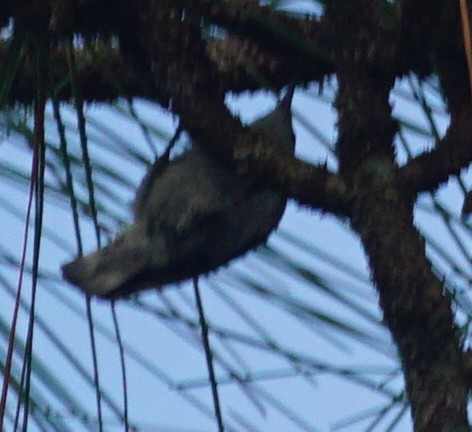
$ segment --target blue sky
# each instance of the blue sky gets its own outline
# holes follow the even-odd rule
[[[402,389],[395,352],[387,331],[380,325],[381,315],[361,244],[346,223],[290,203],[278,232],[268,241],[271,249],[254,252],[202,280],[201,288],[217,361],[216,366],[223,411],[229,430],[268,431],[330,430],[357,415],[387,406],[390,398]],[[141,304],[121,301],[115,305],[126,350],[131,422],[142,431],[216,431],[204,357],[199,338],[198,322],[191,285],[183,284],[160,293],[151,291],[140,296]],[[33,390],[51,410],[49,415],[61,430],[97,430],[94,390],[87,381],[93,375],[84,296],[61,280],[59,267],[77,253],[68,203],[52,191],[46,191],[45,235],[40,266],[49,276],[39,285],[35,350],[38,368],[42,362],[50,375],[38,369],[33,378]],[[117,110],[97,105],[87,108],[90,148],[98,185],[103,180],[108,189],[97,191],[97,198],[106,210],[98,215],[112,237],[130,217],[128,204],[147,167],[144,161],[152,162],[153,152],[135,121]],[[470,233],[458,218],[463,195],[454,179],[436,195],[439,203],[448,210],[452,223],[448,226],[433,209],[433,199],[426,195],[419,198],[414,220],[431,242],[427,250],[439,273],[445,276],[451,287],[465,287],[470,274]],[[327,161],[329,168],[337,168],[332,150],[336,137],[336,114],[331,105],[334,83],[319,96],[317,86],[296,92],[293,109],[297,140],[296,156],[315,163]],[[101,384],[106,395],[121,411],[122,391],[119,356],[109,303],[93,300],[93,313],[97,331],[98,360]],[[4,251],[19,256],[25,216],[14,217],[11,207],[20,214],[25,212],[26,196],[24,184],[5,171],[0,182],[1,245]],[[405,96],[416,84],[407,79],[398,83],[391,101],[396,115],[414,122],[405,132],[416,153],[433,144],[428,121],[415,102]],[[155,129],[151,135],[155,147],[161,150],[177,123],[170,115],[141,100],[136,106],[141,120]],[[266,93],[227,98],[230,107],[248,123],[274,107],[275,97]],[[15,134],[3,137],[0,162],[27,174],[30,161],[25,141]],[[71,154],[81,156],[73,110],[63,108]],[[86,251],[97,247],[91,220],[83,216],[80,221]],[[13,300],[6,290],[0,290],[0,316],[5,323],[11,318]],[[105,431],[124,431],[112,409],[104,404]],[[433,115],[442,134],[448,119],[431,89],[427,96],[438,108]],[[70,412],[66,394],[85,410],[89,418],[84,422]],[[342,431],[363,432],[374,417],[368,417],[364,422],[348,423]],[[4,262],[2,277],[14,286],[19,275]],[[374,430],[383,431],[401,410],[399,405]],[[20,339],[26,335],[27,313],[21,312],[18,330]],[[340,377],[342,370],[358,370],[360,382]],[[67,392],[59,397],[48,388],[56,380]],[[58,138],[53,121],[48,124],[48,137],[55,144]],[[412,427],[406,414],[396,431],[409,431]],[[71,355],[68,359],[45,328],[54,334]],[[99,175],[102,165],[117,173],[116,178]],[[78,184],[83,176],[83,166],[77,164],[74,169]],[[455,232],[466,244],[462,251],[450,232]],[[470,301],[467,292],[459,294],[466,311]],[[23,296],[28,303],[30,284],[26,277]],[[313,275],[287,266],[289,259]],[[231,372],[241,379],[251,377],[251,383],[237,383]],[[398,144],[398,161],[403,162],[407,157]],[[51,171],[46,178],[55,186],[58,180]],[[14,373],[19,376],[20,356],[16,356]],[[318,289],[306,279],[317,275]],[[5,338],[0,339],[0,356],[5,352]],[[85,188],[78,186],[78,194],[86,199]],[[10,393],[11,411],[15,405],[14,392]],[[53,241],[56,237],[66,243],[65,248]],[[199,411],[194,401],[206,407]],[[467,183],[471,176],[464,172],[464,179]],[[349,324],[358,334],[349,333]],[[58,162],[51,153],[50,162]],[[307,130],[306,123],[317,129]],[[466,316],[459,310],[459,320]],[[126,112],[125,103],[118,105]]]

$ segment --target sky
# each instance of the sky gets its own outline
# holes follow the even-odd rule
[[[290,203],[277,232],[271,236],[267,248],[258,249],[201,281],[201,289],[215,362],[222,408],[228,431],[364,431],[374,418],[371,414],[388,406],[390,399],[402,390],[394,346],[381,321],[376,292],[369,280],[369,270],[358,238],[351,232],[347,223]],[[137,301],[120,301],[114,306],[125,348],[130,421],[140,432],[216,431],[192,285],[184,284],[142,294]],[[40,260],[43,275],[37,295],[32,394],[50,410],[45,418],[64,431],[98,430],[90,343],[84,296],[60,279],[60,265],[77,255],[70,206],[52,187],[46,191],[43,241]],[[131,218],[129,203],[156,150],[160,152],[176,126],[175,118],[145,101],[137,101],[136,109],[143,124],[149,126],[150,141],[129,114],[123,100],[114,108],[96,105],[87,108],[89,144],[97,187],[97,200],[104,208],[98,215],[110,238]],[[0,234],[3,256],[0,297],[0,357],[5,356],[7,327],[13,311],[12,291],[16,288],[18,273],[4,257],[21,255],[27,192],[17,173],[28,174],[30,160],[26,142],[16,133],[2,136],[0,192]],[[465,287],[470,274],[469,228],[458,219],[463,196],[457,182],[453,180],[438,191],[437,200],[450,214],[449,226],[433,208],[435,202],[427,195],[419,197],[414,220],[430,241],[427,252],[451,287]],[[330,103],[336,84],[331,82],[320,96],[317,86],[297,91],[292,107],[297,138],[296,157],[337,169],[333,149],[336,138],[336,114]],[[92,306],[106,432],[125,430],[116,413],[123,413],[121,368],[110,303],[93,299]],[[416,153],[432,145],[428,121],[408,94],[417,84],[408,78],[398,83],[391,101],[397,118],[408,118],[415,123],[404,132]],[[264,114],[276,104],[273,95],[264,93],[227,98],[229,107],[247,123]],[[81,157],[73,109],[62,107],[71,154]],[[80,227],[86,252],[97,248],[92,222],[82,213]],[[449,120],[432,89],[427,96],[438,107],[433,114],[441,135]],[[47,180],[55,187],[64,176],[51,168],[60,166],[59,157],[50,150]],[[404,409],[400,403],[374,427],[375,431],[385,430]],[[88,198],[83,185],[83,164],[74,164],[78,196]],[[29,315],[22,310],[18,325],[18,339],[24,340]],[[54,123],[48,122],[47,136],[53,148],[58,146]],[[399,432],[412,430],[408,412],[397,426]],[[29,305],[31,281],[25,276],[23,299]],[[14,375],[20,376],[21,355],[15,354]],[[407,156],[398,143],[397,158],[402,164]],[[459,294],[465,311],[470,302],[466,292]],[[10,391],[10,413],[14,411],[16,396]],[[465,242],[461,251],[453,234]],[[73,414],[72,409],[83,410],[86,416]],[[459,310],[457,319],[464,320],[466,315]],[[470,175],[464,172],[464,181],[470,183]],[[31,238],[28,259],[31,264]],[[30,430],[39,430],[33,422]]]
[[[395,374],[395,354],[386,331],[366,318],[371,316],[378,322],[381,316],[376,303],[376,295],[369,283],[369,273],[359,241],[349,230],[347,224],[298,206],[291,201],[277,233],[270,238],[269,244],[280,256],[265,249],[252,253],[204,279],[201,288],[207,318],[215,332],[211,342],[219,360],[216,370],[223,382],[220,386],[221,404],[231,430],[328,430],[339,421],[367,409],[385,404],[386,398],[325,370],[331,367],[368,371],[365,376],[374,381],[381,375],[391,374],[394,382],[387,385],[398,390],[400,381]],[[185,392],[205,402],[211,413],[211,392],[206,382],[207,374],[198,329],[181,323],[182,317],[194,324],[198,322],[192,288],[189,283],[160,293],[148,292],[138,298],[143,305],[122,301],[115,304],[122,336],[130,353],[126,359],[129,382],[129,417],[144,431],[215,431],[214,420],[203,414],[174,389],[179,383],[192,389]],[[86,381],[92,376],[90,344],[83,295],[60,279],[59,266],[74,256],[72,221],[67,205],[46,202],[44,228],[68,242],[69,248],[64,251],[45,237],[41,257],[41,268],[51,273],[51,279],[40,284],[36,306],[37,320],[43,322],[67,348],[72,358],[67,358],[40,326],[37,330],[34,343],[36,356],[52,370],[58,381],[86,408],[94,431],[95,404],[94,391]],[[312,112],[321,133],[332,143],[335,138],[335,114],[329,105],[299,91],[295,96],[294,107],[298,157],[317,162],[326,160],[334,167],[335,163],[302,126],[303,112],[309,121]],[[119,410],[121,405],[121,376],[117,343],[97,333],[97,350],[101,384]],[[145,172],[145,166],[123,160],[130,156],[112,157],[118,143],[110,144],[110,151],[99,147],[100,135],[90,121],[90,154],[98,167],[102,162],[123,172],[136,186]],[[114,130],[123,140],[127,140],[151,161],[152,153],[137,129],[109,109],[97,106],[88,110],[89,116]],[[242,118],[249,122],[273,107],[275,98],[262,93],[256,98],[244,97],[228,101]],[[284,255],[319,276],[332,292],[344,297],[369,314],[358,313],[329,293],[314,289],[312,284],[281,261]],[[22,223],[20,218],[13,229],[13,222],[3,226],[2,238],[5,249],[18,253],[21,245]],[[111,336],[114,330],[109,303],[93,300],[93,315],[97,328],[103,326]],[[154,112],[144,101],[137,106],[143,119],[154,119],[170,136],[175,121],[161,111]],[[83,429],[68,411],[63,399],[52,397],[48,402],[66,426],[78,431]],[[376,336],[372,341],[356,343],[356,336],[334,331],[328,319],[339,319],[338,326],[355,323],[354,327]],[[96,248],[92,224],[83,217],[81,227],[86,251]],[[25,155],[21,140],[12,136],[3,157],[10,162],[15,159],[15,151]],[[25,201],[25,194],[2,182],[3,196],[19,196],[12,201],[20,210]],[[109,407],[103,412],[108,430],[124,430]],[[226,383],[228,374],[237,373],[242,377],[254,374],[255,383],[245,384]],[[296,243],[293,238],[314,246],[335,260],[335,264]],[[2,293],[3,318],[8,320],[12,309],[12,298]],[[133,188],[120,187],[119,194],[122,203],[129,203],[133,195]],[[116,213],[124,222],[130,218],[129,210],[114,204]],[[71,153],[79,153],[79,143],[73,141],[73,123],[71,119]],[[18,335],[25,337],[26,315],[22,313]],[[52,392],[34,375],[33,382],[48,395]],[[242,416],[250,420],[254,429],[240,429]],[[293,377],[293,367],[305,369],[306,378]],[[71,363],[72,359],[81,363],[87,373],[83,376]],[[110,196],[98,190],[97,201],[106,203]],[[356,272],[352,277],[338,263],[343,263]],[[290,357],[304,359],[301,366],[296,366]],[[344,430],[364,430],[351,425]],[[272,354],[274,343],[280,353]],[[25,299],[30,287],[25,283]],[[314,87],[307,93],[316,94]]]

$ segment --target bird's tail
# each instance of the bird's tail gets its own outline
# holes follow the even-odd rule
[[[103,297],[111,297],[130,279],[147,267],[150,256],[149,251],[148,236],[143,232],[144,227],[139,224],[135,223],[118,236],[112,243],[86,256],[78,258],[62,267],[63,275],[66,280],[79,287],[88,295],[97,295]]]

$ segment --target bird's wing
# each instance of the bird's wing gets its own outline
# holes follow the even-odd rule
[[[169,152],[166,150],[164,154],[157,158],[155,160],[153,164],[143,178],[140,185],[137,189],[132,207],[135,218],[139,217],[140,214],[144,211],[149,193],[153,185],[155,179],[159,178],[170,163],[169,156]]]
[[[139,196],[139,202],[135,202],[135,216],[137,220],[146,220],[149,227],[153,230],[165,229],[179,234],[190,231],[198,225],[200,221],[222,211],[244,197],[250,188],[252,183],[249,177],[238,176],[228,168],[208,155],[201,149],[196,147],[171,161],[165,166],[154,170],[155,174],[152,179],[147,179],[146,196]]]

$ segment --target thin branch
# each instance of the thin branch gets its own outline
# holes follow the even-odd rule
[[[123,417],[125,432],[129,432],[130,429],[129,418],[128,387],[126,368],[125,355],[122,337],[115,306],[115,302],[112,302],[111,306],[111,310],[113,322],[113,326],[115,331],[116,339],[119,351],[121,371],[123,394]]]
[[[451,123],[445,136],[432,150],[428,151],[413,159],[400,169],[400,180],[405,188],[415,194],[435,190],[442,184],[447,181],[450,176],[458,175],[461,170],[468,167],[472,159],[472,107],[468,106],[452,118]]]
[[[224,425],[220,405],[217,382],[213,364],[213,357],[210,345],[208,333],[208,327],[206,321],[202,302],[198,285],[198,280],[196,277],[193,282],[193,283],[200,324],[203,344],[205,352],[209,377],[211,385],[215,414],[219,432],[224,432]]]

